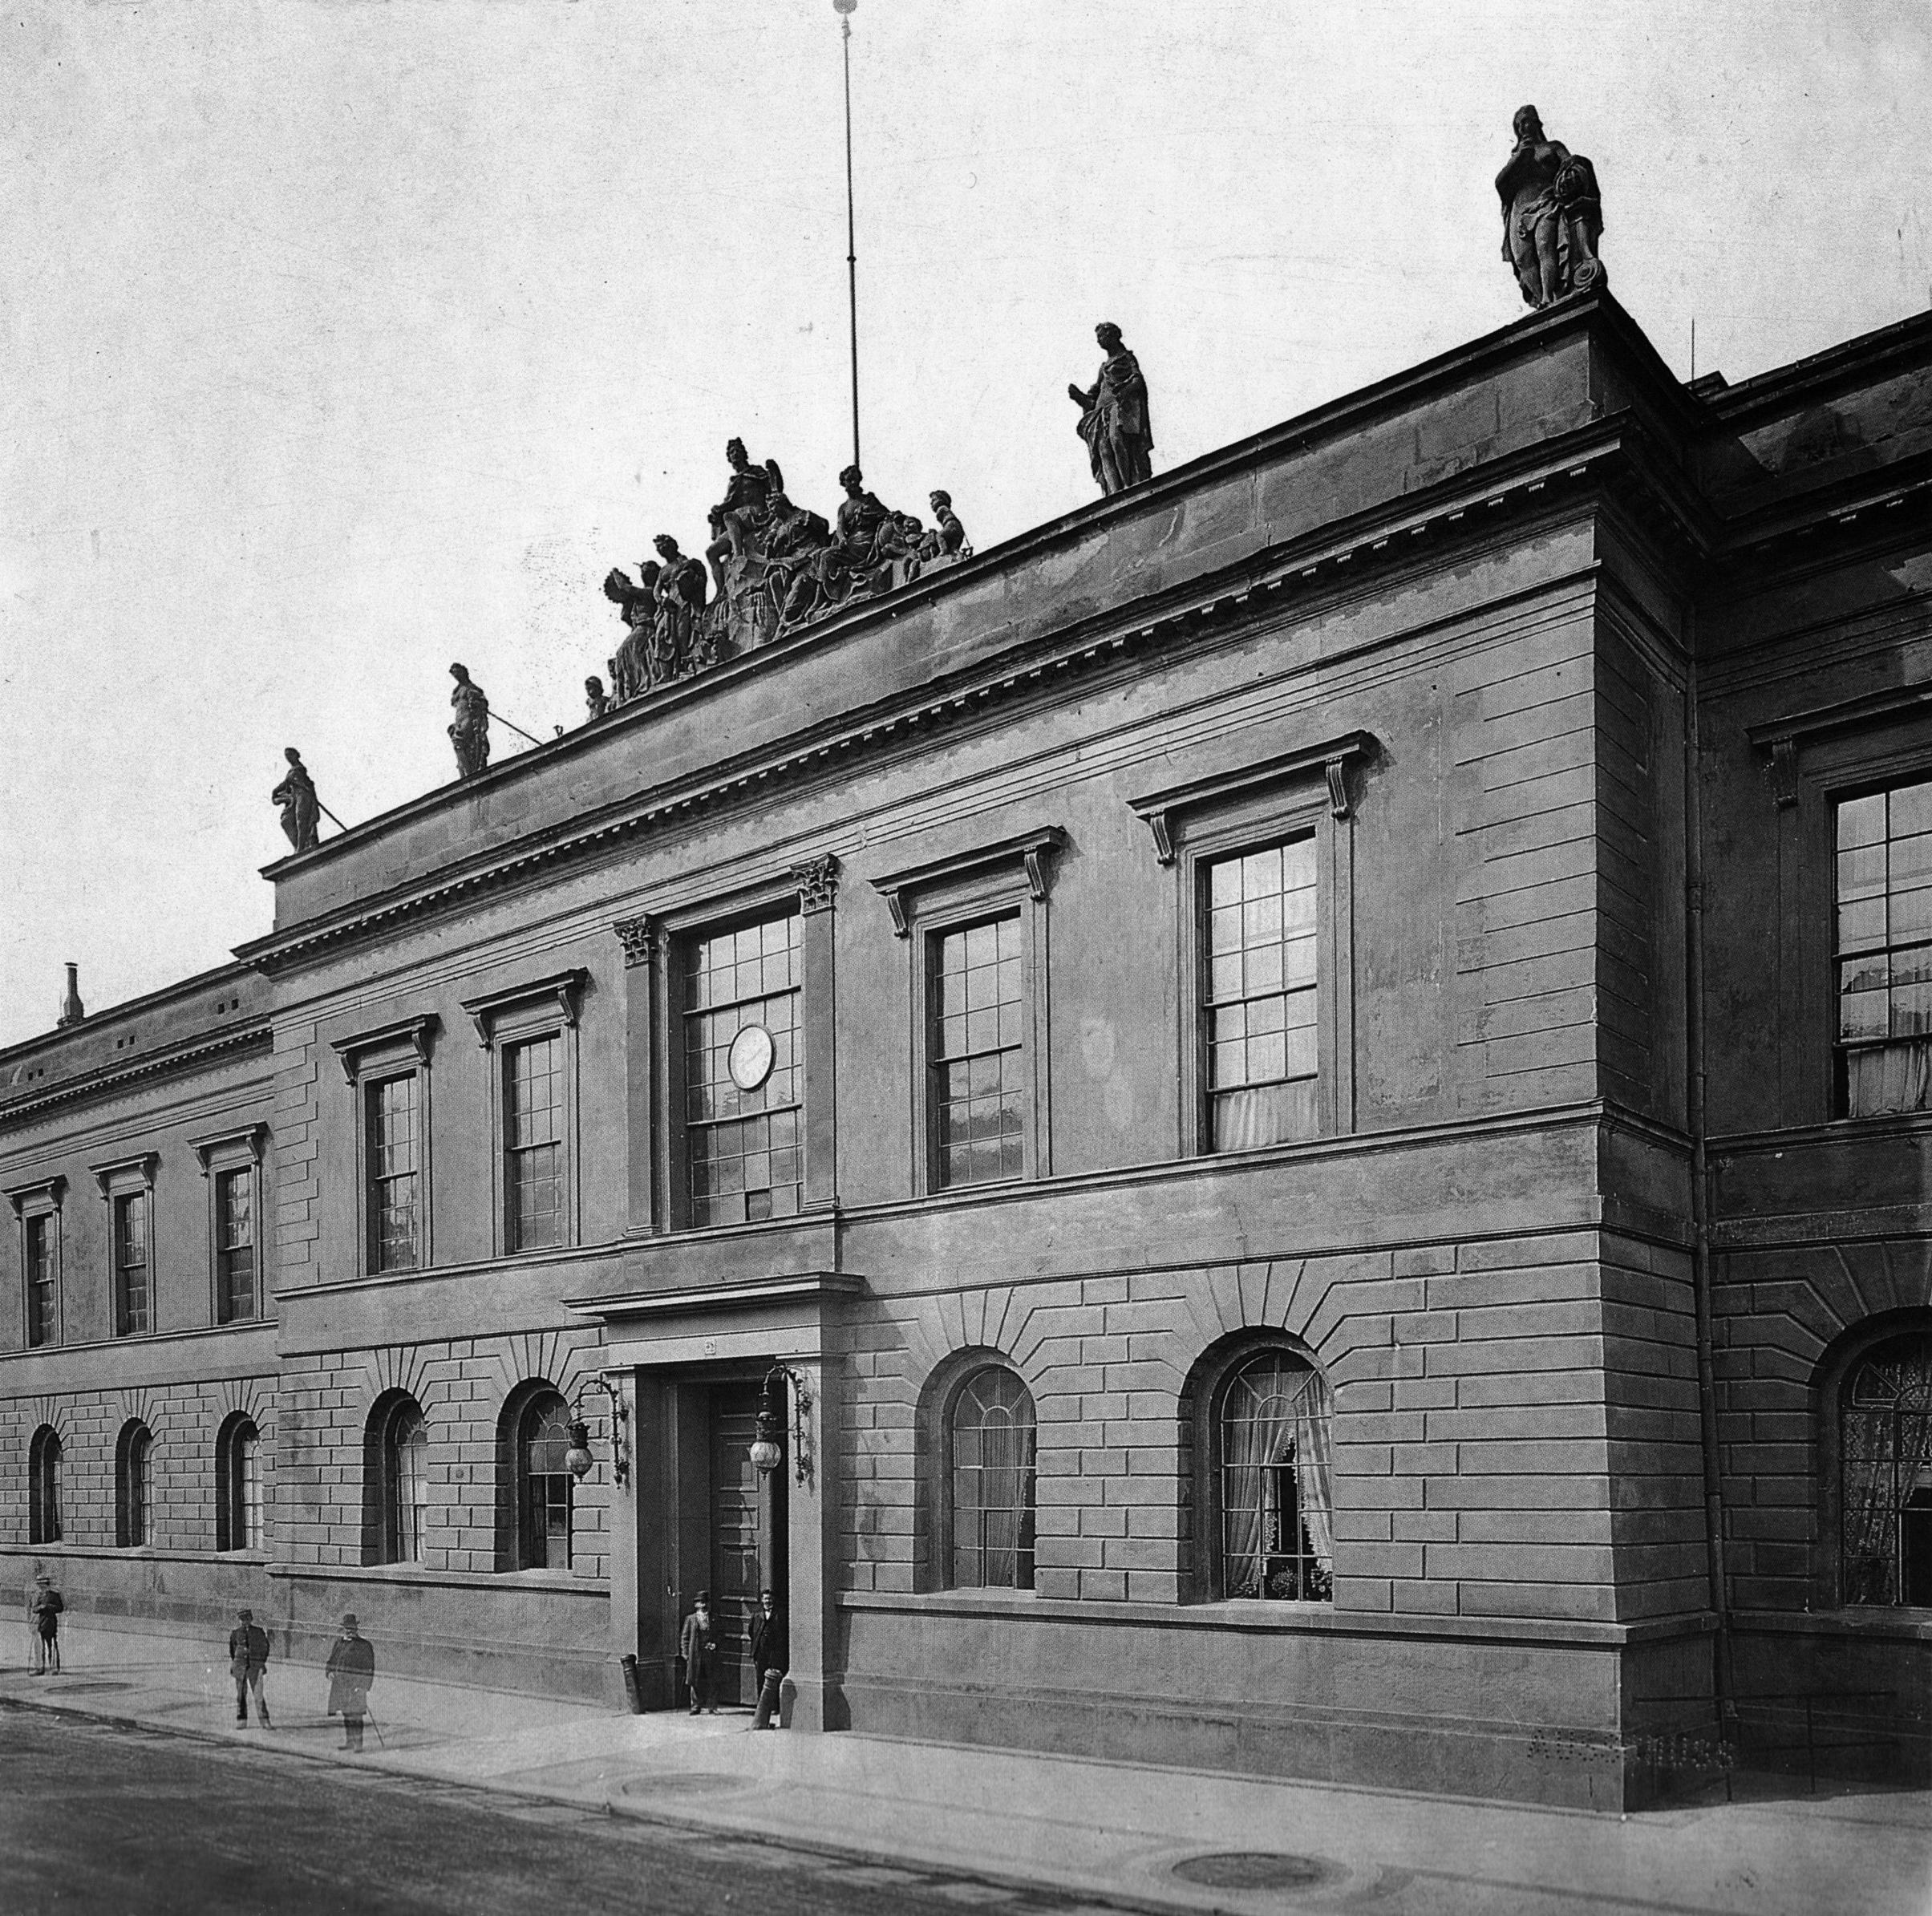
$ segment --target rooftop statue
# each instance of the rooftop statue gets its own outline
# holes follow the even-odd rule
[[[280,823],[294,851],[300,852],[315,848],[318,841],[320,805],[316,789],[296,747],[284,748],[289,771],[271,794],[271,801],[281,808]]]
[[[658,568],[653,565],[641,569],[646,575],[642,586],[634,585],[622,568],[612,568],[603,582],[603,593],[618,608],[626,627],[626,637],[608,663],[613,703],[622,705],[650,688],[651,678],[650,646],[655,618],[654,584]]]
[[[653,541],[661,559],[654,587],[657,612],[653,656],[654,683],[662,683],[711,663],[709,636],[701,619],[708,599],[706,568],[701,561],[682,553],[674,537],[659,534]]]
[[[839,480],[845,492],[831,538],[796,577],[783,610],[783,626],[792,628],[825,616],[873,589],[873,574],[897,548],[897,516],[864,486],[861,468],[853,464],[842,470]],[[881,552],[881,541],[893,550]]]
[[[601,678],[596,674],[587,677],[585,684],[588,722],[601,719],[611,708]]]
[[[970,554],[970,549],[964,526],[954,512],[950,492],[935,489],[930,496],[930,503],[938,523],[935,528],[925,534],[920,553],[925,569],[954,562]]]
[[[1070,383],[1068,395],[1083,409],[1076,430],[1088,448],[1092,475],[1106,496],[1151,478],[1152,436],[1147,386],[1133,353],[1124,347],[1119,327],[1105,321],[1096,326],[1096,338],[1106,355],[1094,386],[1085,391]]]
[[[1546,138],[1536,107],[1525,105],[1514,116],[1515,147],[1496,180],[1504,221],[1502,257],[1515,270],[1524,300],[1532,308],[1542,308],[1569,294],[1584,292],[1605,284],[1604,271],[1595,249],[1602,227],[1599,193],[1592,163]]]
[[[465,666],[456,662],[448,670],[456,683],[450,701],[456,715],[448,730],[456,751],[460,778],[475,777],[487,767],[490,747],[488,735],[489,710],[486,694],[471,680]]]
[[[727,443],[727,456],[732,470],[723,500],[710,515],[716,535],[705,553],[719,597],[727,595],[726,561],[743,561],[768,523],[772,499],[783,492],[783,475],[776,460],[768,461],[761,468],[751,464],[743,440],[735,437]]]

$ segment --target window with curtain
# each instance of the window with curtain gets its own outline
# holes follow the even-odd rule
[[[1238,1151],[1314,1136],[1318,1129],[1316,841],[1310,836],[1207,863],[1203,982],[1209,1138],[1214,1151]]]
[[[1893,1339],[1865,1355],[1847,1378],[1841,1401],[1841,1440],[1843,1594],[1846,1604],[1932,1606],[1932,1331]]]
[[[26,1342],[30,1347],[53,1342],[55,1335],[57,1300],[58,1216],[53,1213],[30,1216],[24,1221],[26,1299]]]
[[[246,1416],[237,1415],[223,1425],[217,1450],[217,1547],[218,1550],[254,1550],[261,1549],[263,1532],[259,1434],[256,1424]]]
[[[62,1541],[62,1486],[63,1452],[59,1436],[51,1427],[43,1426],[35,1432],[30,1448],[29,1471],[30,1501],[30,1544],[50,1545]]]
[[[520,1568],[566,1570],[570,1567],[572,1494],[573,1482],[565,1461],[570,1445],[569,1409],[561,1395],[547,1391],[533,1398],[518,1420],[516,1446],[519,1498]]]
[[[802,967],[800,914],[790,913],[750,925],[689,939],[683,949],[683,1059],[689,1222],[697,1226],[759,1221],[797,1213],[803,1179],[803,1061],[800,1027]]]
[[[1243,1362],[1222,1387],[1216,1423],[1217,1483],[1221,1528],[1221,1593],[1223,1597],[1327,1602],[1331,1597],[1333,1561],[1331,1395],[1326,1381],[1310,1364],[1285,1351],[1266,1351]]]
[[[928,991],[934,1185],[941,1189],[1015,1178],[1024,1175],[1026,1084],[1020,922],[1016,913],[933,936],[928,943],[931,973]]]
[[[144,1335],[150,1329],[148,1198],[145,1192],[132,1192],[115,1197],[113,1206],[115,1330],[119,1335]]]
[[[245,1166],[217,1173],[215,1193],[217,1312],[220,1323],[246,1321],[257,1315],[256,1283],[254,1206],[254,1170]]]
[[[152,1435],[145,1425],[136,1421],[124,1427],[116,1450],[116,1544],[119,1548],[135,1548],[151,1544],[153,1501],[153,1448]]]
[[[383,1440],[383,1561],[396,1563],[422,1562],[425,1524],[428,1505],[428,1434],[423,1413],[412,1400],[403,1399],[390,1411]]]
[[[1841,802],[1836,808],[1837,1054],[1840,1110],[1851,1117],[1932,1108],[1932,781],[1923,781]]]
[[[957,1587],[1033,1589],[1035,1581],[1036,1422],[1033,1400],[1021,1379],[1004,1367],[990,1365],[970,1374],[954,1399],[949,1424],[952,1583]]]
[[[419,1186],[422,1161],[419,1087],[414,1072],[378,1080],[367,1087],[367,1205],[370,1269],[375,1272],[413,1269],[419,1263]]]

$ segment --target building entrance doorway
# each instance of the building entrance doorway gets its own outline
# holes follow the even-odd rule
[[[768,1475],[760,1474],[750,1456],[762,1399],[759,1384],[754,1379],[714,1383],[710,1391],[709,1495],[710,1580],[719,1655],[716,1693],[721,1703],[755,1703],[756,1686],[751,1646],[761,1590],[772,1588],[781,1608],[786,1602],[786,1472],[784,1464]]]

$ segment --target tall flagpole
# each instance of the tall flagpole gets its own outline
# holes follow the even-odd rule
[[[856,303],[856,248],[854,211],[850,77],[850,18],[858,0],[833,0],[835,9],[841,17],[844,60],[846,169],[848,192],[849,286],[853,415],[853,464],[861,464]]]

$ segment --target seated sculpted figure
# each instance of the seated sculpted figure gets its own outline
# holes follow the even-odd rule
[[[727,456],[732,470],[723,500],[711,515],[715,536],[704,552],[719,597],[727,590],[726,562],[743,561],[749,549],[757,545],[769,521],[772,500],[783,491],[783,476],[776,461],[768,461],[761,468],[751,463],[743,440],[734,437],[727,444]]]
[[[1603,283],[1604,275],[1595,248],[1602,228],[1601,203],[1592,163],[1546,137],[1536,107],[1525,105],[1514,116],[1515,147],[1496,180],[1504,222],[1502,256],[1516,273],[1523,298],[1533,308],[1544,307],[1569,294],[1583,292]]]
[[[876,551],[881,536],[895,516],[864,486],[861,468],[853,464],[840,472],[840,481],[847,496],[839,508],[833,537],[816,555],[811,566],[797,577],[784,606],[784,624],[792,626],[832,611],[863,589],[868,576],[880,562]]]

